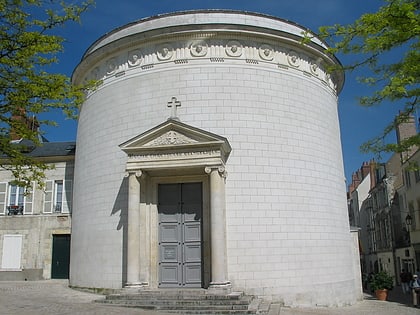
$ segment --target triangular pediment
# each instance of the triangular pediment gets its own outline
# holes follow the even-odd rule
[[[192,155],[201,152],[209,151],[213,152],[218,151],[222,160],[226,160],[231,151],[231,147],[226,138],[198,128],[171,119],[121,144],[120,148],[130,156],[144,157],[147,156],[155,156],[173,154],[181,154],[183,153]]]

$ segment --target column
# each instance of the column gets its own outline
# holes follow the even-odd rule
[[[126,287],[136,287],[141,285],[140,280],[140,230],[139,232],[140,224],[140,183],[138,179],[141,175],[141,171],[134,172],[129,172],[128,205],[127,230],[127,282]]]
[[[219,167],[214,168],[206,167],[205,170],[210,176],[210,214],[211,220],[210,224],[211,234],[211,277],[210,288],[230,288],[230,283],[227,276],[227,259],[226,236],[226,212],[225,189],[225,181],[226,173],[224,167]]]

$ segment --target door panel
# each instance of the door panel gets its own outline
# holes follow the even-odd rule
[[[70,235],[53,235],[52,263],[51,278],[56,279],[69,279],[70,250]]]
[[[184,183],[182,184],[161,184],[158,189],[159,233],[159,244],[160,248],[159,267],[160,272],[159,287],[201,287],[202,279],[202,237],[201,233],[202,215],[202,187],[201,183]]]

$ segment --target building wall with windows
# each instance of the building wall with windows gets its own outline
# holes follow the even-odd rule
[[[403,166],[404,172],[404,190],[403,194],[404,200],[404,205],[406,213],[410,215],[411,219],[411,224],[407,227],[409,232],[410,237],[410,241],[413,248],[415,257],[413,257],[416,262],[416,269],[420,269],[420,170],[413,170],[411,165],[415,164],[420,165],[420,150],[417,150],[409,159]]]
[[[55,143],[45,143],[41,149],[37,149],[32,154],[54,167],[45,173],[45,180],[42,187],[34,183],[30,189],[18,186],[13,183],[14,178],[9,171],[0,168],[0,280],[27,280],[48,279],[56,277],[64,278],[69,268],[67,258],[63,258],[62,249],[53,248],[53,240],[66,238],[69,247],[71,224],[71,220],[74,162],[74,144],[63,143],[62,145]],[[56,273],[64,267],[64,275]],[[53,259],[54,254],[62,257]],[[67,266],[62,266],[67,262]]]

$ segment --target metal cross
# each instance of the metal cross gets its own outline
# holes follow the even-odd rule
[[[178,119],[177,114],[177,107],[179,107],[181,106],[181,102],[177,100],[177,98],[176,97],[172,97],[171,101],[167,103],[167,107],[170,107],[171,109],[171,114],[170,119]]]

